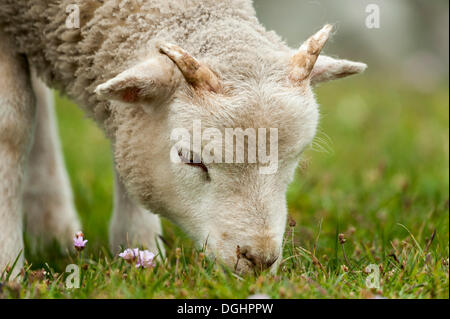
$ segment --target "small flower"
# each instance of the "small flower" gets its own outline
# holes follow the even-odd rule
[[[341,234],[338,235],[338,239],[340,244],[342,245],[346,242],[345,235],[341,233]]]
[[[292,228],[296,226],[296,222],[290,215],[289,218],[289,227],[290,227]]]
[[[132,263],[136,262],[136,268],[147,268],[154,267],[155,265],[154,261],[155,255],[151,252],[147,250],[142,251],[137,248],[133,248],[135,249],[127,249],[118,255],[120,257],[127,261],[127,262]]]
[[[341,264],[341,270],[344,272],[348,272],[349,270],[347,266],[343,264],[342,266]]]
[[[137,259],[136,268],[148,268],[153,267],[155,266],[154,259],[155,255],[151,252],[147,250],[143,250],[145,251],[139,251],[139,254]]]
[[[139,254],[139,249],[137,248],[133,249],[129,249],[129,248],[119,254],[119,257],[123,258],[125,260],[130,263],[135,261]]]
[[[84,234],[80,231],[76,233],[74,238],[73,239],[74,246],[77,251],[82,251],[86,247],[86,243],[89,241],[84,239]]]

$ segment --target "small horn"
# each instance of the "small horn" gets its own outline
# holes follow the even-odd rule
[[[217,93],[220,91],[220,82],[216,75],[205,65],[198,61],[186,51],[180,47],[176,45],[168,43],[164,43],[159,46],[161,52],[169,57],[178,67],[184,76],[188,83],[196,88],[214,92]]]
[[[295,82],[300,82],[308,78],[312,71],[319,55],[321,51],[328,39],[333,28],[332,25],[326,24],[322,29],[312,36],[302,44],[298,52],[291,58],[292,70],[290,75],[290,79]]]

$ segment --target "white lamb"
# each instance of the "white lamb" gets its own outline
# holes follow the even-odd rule
[[[285,191],[292,178],[301,153],[313,141],[319,117],[318,107],[312,89],[315,84],[362,72],[367,67],[363,64],[319,55],[331,32],[331,26],[326,26],[309,39],[297,50],[290,49],[275,33],[266,31],[259,23],[250,0],[147,0],[2,0],[0,4],[0,269],[11,263],[23,248],[22,230],[23,209],[28,232],[47,240],[56,238],[66,245],[80,227],[72,201],[72,196],[56,136],[50,92],[30,75],[28,64],[47,85],[65,93],[75,101],[97,122],[111,142],[116,166],[115,201],[110,240],[112,251],[128,243],[141,244],[154,251],[162,227],[156,214],[166,217],[182,227],[199,245],[206,245],[207,252],[241,273],[257,268],[277,268],[287,216]],[[277,133],[277,169],[270,174],[262,174],[259,169],[262,164],[253,162],[226,164],[205,161],[201,155],[177,143],[181,163],[170,159],[174,144],[170,134],[180,127],[192,133],[194,121],[201,121],[203,132],[210,127],[223,134],[227,128],[275,129]],[[80,11],[80,28],[67,28],[68,6],[76,4]],[[246,131],[237,131],[236,139],[245,137]],[[244,147],[249,153],[251,146],[248,138]]]

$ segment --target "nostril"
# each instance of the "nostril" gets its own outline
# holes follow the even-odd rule
[[[244,258],[251,262],[254,266],[258,265],[258,261],[256,257],[252,255],[247,252],[247,253],[243,255]]]
[[[245,247],[240,248],[240,257],[245,259],[249,261],[254,265],[258,264],[257,263],[257,261],[254,255],[252,253],[251,255],[250,248],[247,246],[243,246]]]
[[[278,260],[278,256],[269,258],[261,256],[260,254],[253,254],[249,246],[245,246],[241,248],[240,249],[240,257],[243,258],[251,263],[254,268],[259,268],[257,269],[264,270],[269,268]]]

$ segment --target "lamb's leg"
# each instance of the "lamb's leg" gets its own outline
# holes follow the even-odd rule
[[[110,247],[112,252],[116,253],[122,248],[144,247],[156,254],[160,253],[157,246],[164,255],[164,247],[159,237],[162,233],[162,229],[160,220],[158,216],[147,211],[134,202],[129,196],[116,171],[115,179],[114,209],[110,227]]]
[[[73,202],[73,196],[60,145],[54,107],[54,98],[51,90],[33,74],[32,83],[37,101],[37,122],[35,130],[34,141],[29,157],[23,201],[27,234],[31,236],[32,248],[40,248],[56,239],[63,249],[71,246],[71,241],[76,231],[80,230],[80,225]]]
[[[32,132],[35,115],[35,101],[31,85],[27,62],[25,58],[15,53],[14,47],[10,40],[0,32],[0,273],[21,254],[13,273],[18,271],[23,265],[23,231],[21,199],[25,163],[32,139]]]

